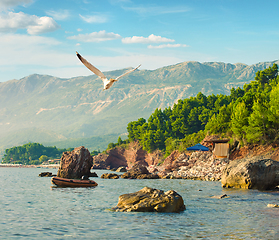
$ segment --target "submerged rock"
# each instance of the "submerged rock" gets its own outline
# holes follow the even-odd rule
[[[267,190],[274,189],[279,183],[279,162],[269,159],[265,159],[262,157],[255,157],[251,158],[247,158],[231,161],[224,169],[222,173],[221,183],[223,187],[232,188],[230,187],[239,188],[252,189]]]
[[[134,212],[132,211],[139,212],[178,212],[186,210],[182,197],[177,193],[173,189],[166,192],[161,190],[145,187],[139,191],[134,193],[124,194],[120,196],[117,206],[111,210],[123,212]]]
[[[210,198],[221,199],[223,198],[227,198],[230,197],[226,194],[222,194],[224,195],[219,195],[213,196]]]
[[[118,179],[119,177],[120,176],[114,173],[105,173],[101,175],[101,178],[108,179]]]
[[[93,164],[92,156],[90,154],[89,150],[82,146],[77,148],[76,148],[72,151],[64,152],[61,158],[60,165],[57,175],[58,177],[74,179],[79,179],[83,176],[90,176],[90,170]]]

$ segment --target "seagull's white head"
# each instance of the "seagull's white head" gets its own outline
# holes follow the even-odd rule
[[[106,90],[110,88],[113,84],[113,83],[117,81],[118,80],[114,79],[107,80],[107,78],[105,82],[104,80],[104,89],[102,90]]]

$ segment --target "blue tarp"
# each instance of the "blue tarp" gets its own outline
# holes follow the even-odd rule
[[[209,151],[209,148],[208,148],[204,146],[199,143],[191,147],[188,147],[187,150],[194,150],[199,151],[197,150],[205,151]]]

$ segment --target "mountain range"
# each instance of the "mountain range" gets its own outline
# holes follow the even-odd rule
[[[154,70],[138,70],[124,77],[117,82],[108,90],[102,91],[102,82],[96,75],[75,77],[67,79],[51,76],[34,74],[18,80],[12,80],[0,83],[0,148],[2,152],[6,148],[21,145],[28,142],[38,142],[48,146],[67,147],[75,147],[83,145],[91,150],[105,149],[109,142],[115,142],[120,135],[125,139],[126,128],[128,123],[142,117],[147,119],[156,108],[165,108],[171,106],[179,100],[193,96],[200,92],[206,95],[215,94],[229,94],[232,87],[240,87],[254,79],[256,72],[264,69],[275,63],[279,64],[279,61],[257,63],[253,65],[247,65],[239,63],[233,64],[218,62],[207,62],[203,63],[190,61],[164,67]],[[124,73],[127,69],[104,72],[108,78],[114,78]]]

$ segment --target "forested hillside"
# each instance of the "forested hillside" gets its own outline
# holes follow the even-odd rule
[[[205,137],[206,134],[217,134],[231,138],[238,139],[242,144],[257,143],[269,143],[278,141],[279,133],[279,88],[278,65],[273,63],[273,66],[261,71],[257,71],[254,81],[248,84],[245,84],[243,88],[232,88],[229,95],[219,94],[206,96],[200,92],[197,96],[178,101],[173,107],[169,107],[162,110],[158,108],[151,114],[147,121],[143,118],[130,122],[127,127],[129,141],[138,140],[146,151],[152,152],[156,149],[160,149],[164,151],[168,154],[173,150],[178,149],[182,150],[189,146],[198,142]],[[118,140],[119,145],[122,140]]]

